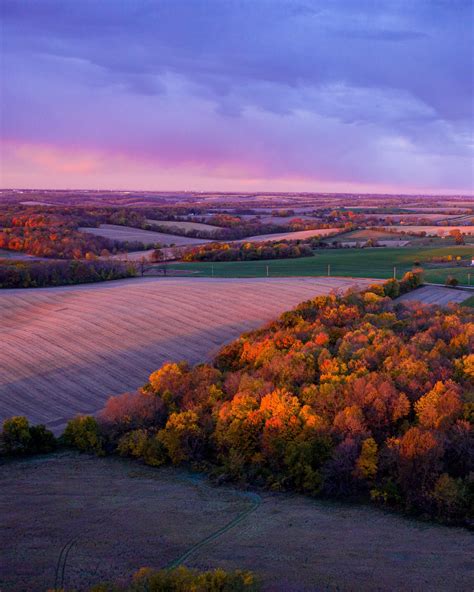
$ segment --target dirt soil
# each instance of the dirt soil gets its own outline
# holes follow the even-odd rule
[[[117,458],[98,458],[71,452],[5,463],[0,466],[1,509],[0,538],[3,547],[0,556],[0,590],[7,592],[42,591],[54,586],[83,590],[103,579],[122,580],[139,567],[163,568],[186,554],[185,565],[201,568],[251,569],[261,575],[265,591],[284,592],[290,591],[469,592],[474,580],[474,543],[472,533],[460,528],[451,528],[410,520],[369,507],[325,502],[295,495],[247,492],[228,487],[214,487],[202,476],[175,469],[155,469]]]

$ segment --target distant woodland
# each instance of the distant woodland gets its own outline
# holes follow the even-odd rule
[[[0,262],[0,289],[9,288],[32,288],[96,282],[132,277],[138,274],[135,265],[113,260],[98,260],[86,261],[72,260],[16,261],[5,260]]]

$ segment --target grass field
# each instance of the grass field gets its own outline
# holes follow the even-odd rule
[[[25,415],[35,423],[45,423],[58,431],[74,414],[97,412],[110,395],[136,389],[145,383],[150,373],[166,361],[187,360],[194,363],[206,360],[223,344],[237,337],[244,331],[255,328],[302,301],[335,289],[346,289],[355,284],[368,285],[367,281],[354,281],[342,278],[225,280],[201,278],[139,278],[98,284],[29,290],[0,290],[0,339],[0,421],[14,415]]]
[[[80,227],[79,231],[85,232],[114,240],[125,241],[133,241],[142,242],[143,244],[158,243],[165,245],[188,246],[208,242],[207,239],[192,238],[181,236],[157,232],[144,230],[136,228],[110,224],[101,224],[99,228]]]
[[[463,301],[463,305],[465,306],[474,307],[474,295],[472,296],[471,296],[467,299]]]
[[[394,267],[399,278],[407,271],[412,270],[414,263],[425,264],[425,280],[434,283],[444,283],[449,274],[455,277],[463,284],[468,284],[468,274],[472,274],[471,282],[474,286],[474,268],[451,266],[439,268],[427,268],[426,264],[431,258],[450,255],[459,256],[469,261],[474,254],[474,246],[436,248],[387,248],[319,250],[313,257],[290,259],[211,263],[206,262],[170,264],[171,269],[187,270],[199,276],[232,277],[261,277],[266,276],[268,266],[269,275],[273,277],[310,276],[327,275],[329,264],[331,276],[388,278],[393,277]]]
[[[365,228],[352,231],[341,234],[336,237],[329,239],[328,242],[332,242],[336,241],[340,242],[349,241],[366,241],[370,239],[375,240],[392,240],[401,239],[408,240],[410,237],[405,234],[377,230],[370,228]]]
[[[212,235],[213,232],[217,230],[221,230],[221,227],[216,226],[202,223],[178,220],[174,221],[155,220],[151,219],[147,219],[146,222],[152,225],[155,225],[169,227],[177,227],[183,230],[194,230],[205,231]]]
[[[142,567],[163,568],[189,552],[185,565],[202,569],[216,568],[253,570],[262,580],[264,592],[415,592],[472,592],[472,534],[466,530],[413,521],[366,506],[334,503],[295,495],[247,492],[231,487],[215,487],[199,475],[171,468],[156,469],[118,458],[94,458],[83,454],[63,453],[11,462],[1,467],[2,515],[0,538],[7,543],[2,550],[0,588],[6,592],[38,591],[56,588],[83,591],[100,581],[121,579]]]

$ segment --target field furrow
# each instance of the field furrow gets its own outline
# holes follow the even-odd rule
[[[245,331],[253,329],[302,301],[335,290],[345,290],[353,285],[364,286],[374,281],[345,278],[271,278],[265,279],[146,278],[90,285],[32,290],[5,290],[0,293],[0,334],[2,341],[0,352],[0,419],[18,414],[25,415],[34,423],[41,422],[60,430],[69,418],[77,413],[92,413],[100,409],[108,396],[135,389],[145,382],[149,374],[167,360],[185,360],[194,363],[206,360],[220,347]]]

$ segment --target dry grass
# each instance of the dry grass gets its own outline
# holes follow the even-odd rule
[[[7,542],[2,550],[2,569],[0,573],[0,588],[6,591],[45,590],[54,586],[57,567],[64,568],[64,586],[69,590],[84,590],[98,581],[119,579],[144,566],[162,568],[254,506],[256,495],[227,487],[214,487],[196,475],[172,469],[155,469],[124,460],[109,458],[101,459],[75,454],[61,454],[8,463],[0,472],[3,519],[0,528],[0,539]],[[203,568],[252,569],[262,578],[264,591],[281,592],[337,591],[392,592],[420,591],[441,592],[471,592],[473,571],[472,536],[468,531],[412,521],[365,506],[330,503],[294,495],[263,493],[259,504],[250,515],[209,543],[194,551],[186,561],[186,566]],[[72,550],[60,558],[60,552],[69,541]]]
[[[196,230],[208,232],[211,236],[215,230],[221,230],[221,227],[215,226],[213,225],[195,222],[178,220],[174,221],[168,221],[148,219],[145,221],[151,225],[155,225],[167,227],[175,227],[179,228],[183,230]]]
[[[108,224],[102,224],[99,228],[79,227],[80,231],[115,240],[126,241],[136,241],[144,243],[142,244],[159,243],[163,245],[187,246],[209,242],[205,239],[192,238],[145,230],[124,226]]]
[[[30,290],[3,290],[0,294],[1,323],[0,328],[0,419],[14,415],[25,415],[35,423],[45,423],[59,431],[70,417],[78,413],[92,413],[100,409],[108,396],[137,388],[145,382],[149,374],[165,361],[185,359],[193,363],[205,360],[219,347],[247,330],[252,329],[308,298],[356,285],[364,286],[374,281],[343,278],[273,278],[227,279],[191,278],[145,278],[88,285]]]
[[[409,301],[413,302],[417,301],[426,304],[433,304],[443,306],[452,303],[461,303],[468,299],[474,293],[467,290],[454,289],[440,286],[425,286],[398,298],[398,301],[408,302]]]

